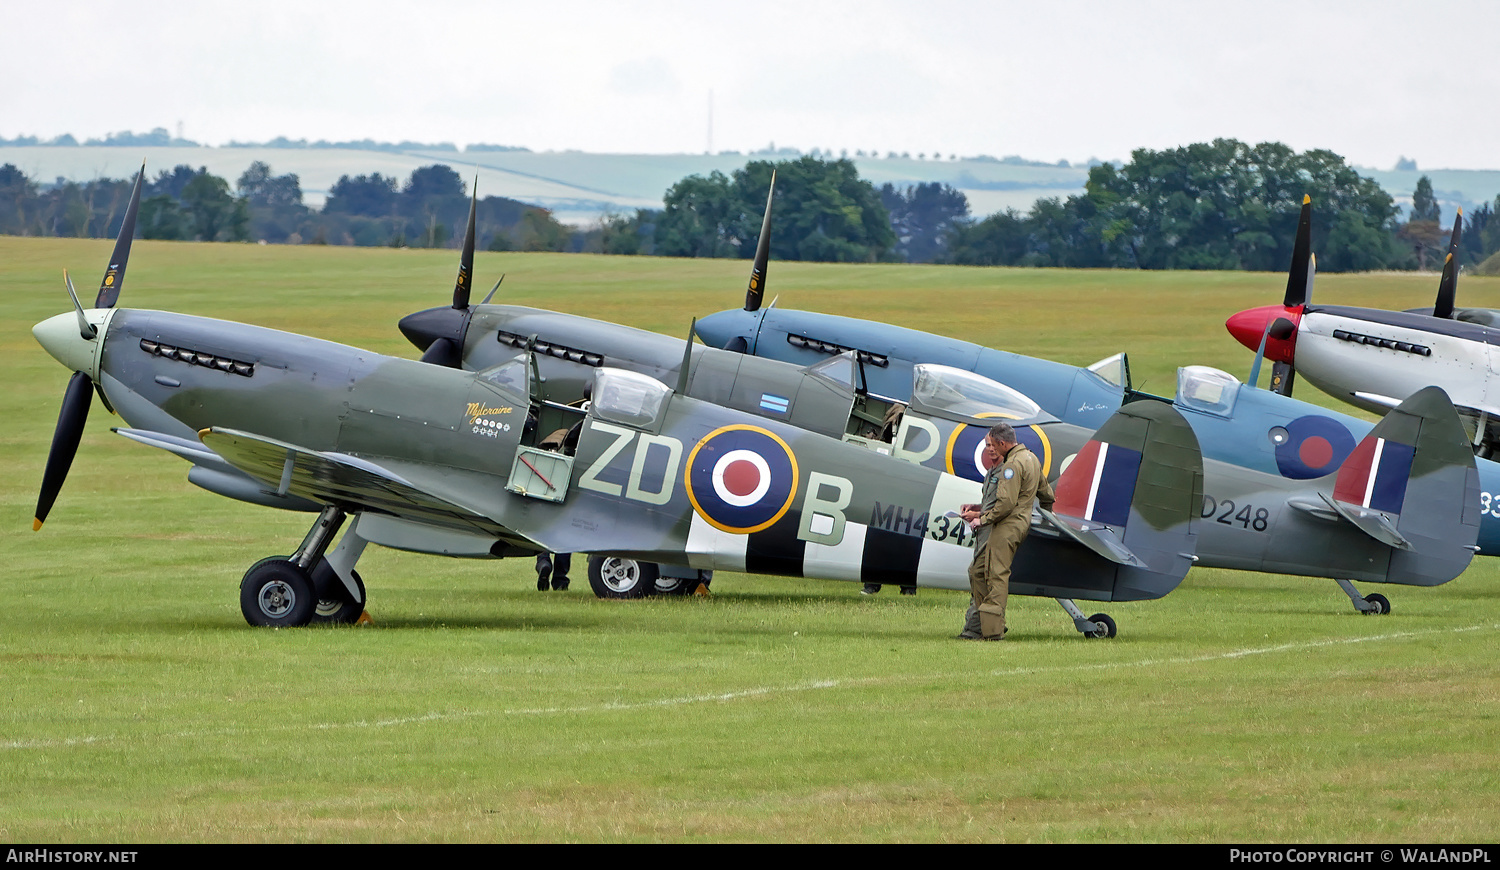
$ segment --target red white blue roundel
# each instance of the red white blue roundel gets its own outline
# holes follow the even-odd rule
[[[1273,431],[1272,437],[1278,469],[1282,476],[1292,479],[1310,479],[1335,472],[1355,448],[1355,439],[1344,426],[1332,419],[1317,415],[1306,415],[1288,423],[1283,432]]]
[[[763,530],[771,526],[787,512],[796,494],[798,482],[798,467],[792,451],[782,439],[767,430],[743,423],[716,429],[698,442],[688,457],[686,475],[688,497],[697,513],[713,526],[729,533],[746,534]]]

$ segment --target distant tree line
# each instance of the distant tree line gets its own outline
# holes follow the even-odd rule
[[[1082,194],[1038,200],[1026,214],[1013,209],[974,220],[963,193],[943,183],[875,186],[860,177],[853,160],[809,155],[751,162],[730,174],[686,176],[666,190],[663,208],[605,215],[597,226],[578,231],[561,225],[544,209],[494,195],[480,200],[477,213],[478,247],[489,250],[586,251],[626,255],[747,258],[753,256],[773,169],[777,178],[770,251],[775,259],[841,262],[904,262],[1087,268],[1284,270],[1289,261],[1303,195],[1313,198],[1314,248],[1322,272],[1440,267],[1449,234],[1427,176],[1419,180],[1406,222],[1390,196],[1330,151],[1297,152],[1277,142],[1254,145],[1223,139],[1159,151],[1137,150],[1127,164],[1095,164]],[[376,174],[339,177],[320,212],[305,207],[297,175],[274,175],[267,164],[255,161],[231,189],[225,180],[184,165],[160,173],[145,186],[139,229],[146,238],[429,247],[453,246],[461,236],[469,202],[462,178],[445,164],[420,167],[404,180]],[[105,179],[43,187],[8,163],[0,168],[0,234],[102,237],[117,232],[130,182]],[[1500,271],[1500,199],[1465,216],[1461,263],[1487,271]]]
[[[1039,200],[1024,214],[1013,209],[973,220],[963,193],[943,183],[875,187],[860,178],[849,159],[825,160],[811,156],[777,162],[753,161],[731,175],[687,176],[666,191],[664,208],[605,219],[600,246],[606,253],[748,258],[753,254],[771,169],[778,171],[771,256],[785,260],[938,262],[971,265],[1155,269],[1284,270],[1290,261],[1303,196],[1313,198],[1314,246],[1323,272],[1428,268],[1439,265],[1449,232],[1439,225],[1430,182],[1424,177],[1414,195],[1413,215],[1403,223],[1392,197],[1329,150],[1299,153],[1279,143],[1246,144],[1232,139],[1159,151],[1139,149],[1125,165],[1093,165],[1083,194]],[[1465,222],[1463,263],[1475,264],[1500,247],[1500,224],[1486,205]]]
[[[392,175],[342,176],[333,186],[321,212],[306,207],[297,174],[275,175],[267,164],[256,161],[239,177],[233,190],[227,181],[201,168],[179,165],[144,182],[137,231],[147,239],[333,244],[373,246],[445,247],[462,234],[470,202],[462,178],[446,165],[421,166],[403,183]],[[75,237],[109,237],[117,234],[134,181],[102,179],[81,183],[65,182],[44,189],[12,164],[0,165],[0,234]],[[491,250],[577,251],[588,239],[557,222],[547,210],[502,197],[480,198],[475,219],[480,247]]]
[[[1284,270],[1289,262],[1303,195],[1313,198],[1314,244],[1320,271],[1415,268],[1413,253],[1398,240],[1397,206],[1373,180],[1362,177],[1333,152],[1318,150],[1299,153],[1279,143],[1248,144],[1224,139],[1160,151],[1138,149],[1124,166],[1102,164],[1091,168],[1084,194],[1039,200],[1025,215],[1012,209],[959,227],[949,239],[948,261],[962,264],[1084,267],[1092,268]]]
[[[189,139],[174,137],[164,128],[157,127],[146,133],[123,132],[111,133],[102,138],[90,138],[81,143],[73,135],[65,133],[49,139],[43,139],[33,135],[21,135],[11,139],[0,137],[0,147],[49,146],[57,147],[92,146],[123,147],[203,147],[201,143]],[[388,152],[429,151],[458,152],[457,146],[452,142],[426,143],[407,140],[393,143],[366,139],[342,141],[318,140],[311,142],[305,139],[292,140],[279,136],[265,142],[244,142],[232,141],[225,147],[246,148],[333,149],[343,149]],[[478,152],[527,152],[531,149],[524,147],[478,143],[470,143],[463,150]]]
[[[775,202],[769,249],[774,259],[837,262],[935,262],[943,259],[947,236],[968,214],[968,202],[961,192],[940,183],[926,183],[900,188],[888,183],[878,189],[859,177],[855,164],[846,158],[826,160],[811,155],[777,162],[751,161],[728,177],[721,172],[685,177],[666,191],[663,209],[639,209],[632,215],[606,215],[600,230],[599,249],[605,253],[695,257],[752,257],[758,242],[772,171],[776,171]]]

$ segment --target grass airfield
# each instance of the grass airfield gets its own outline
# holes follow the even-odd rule
[[[1391,616],[1358,616],[1333,582],[1198,569],[1162,601],[1080,607],[1112,613],[1121,636],[1085,642],[1051,600],[1012,598],[1012,638],[1002,645],[953,642],[967,596],[940,591],[860,597],[857,584],[719,575],[709,600],[596,601],[577,558],[571,592],[537,594],[529,560],[473,563],[371,549],[362,561],[375,627],[267,631],[246,627],[238,608],[238,578],[254,559],[294,549],[311,519],[224,500],[186,483],[187,464],[109,433],[113,420],[97,401],[67,484],[43,531],[28,528],[67,373],[33,342],[30,325],[68,308],[62,267],[91,300],[111,243],[0,237],[0,355],[7,377],[0,413],[5,454],[0,617],[0,838],[13,842],[294,841],[518,841],[1493,842],[1500,833],[1500,588],[1494,559],[1437,589],[1361,586],[1392,598]],[[1138,386],[1170,394],[1176,365],[1206,363],[1245,376],[1251,357],[1222,328],[1228,313],[1281,299],[1284,275],[1114,272],[772,263],[767,284],[783,306],[864,315],[1080,365],[1128,349]],[[136,242],[120,304],[242,320],[414,357],[394,326],[401,315],[449,300],[457,252]],[[740,304],[749,263],[535,254],[478,254],[475,277],[482,290],[507,273],[499,298],[684,335],[689,317]],[[1320,276],[1314,299],[1385,307],[1431,304],[1436,275]],[[1462,279],[1459,304],[1500,306],[1500,279]],[[1330,404],[1302,384],[1298,396]]]

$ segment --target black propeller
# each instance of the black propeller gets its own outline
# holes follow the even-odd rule
[[[401,332],[411,343],[423,351],[421,361],[452,368],[461,368],[464,337],[472,314],[470,301],[475,241],[476,237],[477,176],[471,196],[471,203],[451,307],[429,309],[406,316],[398,324]]]
[[[1309,195],[1304,195],[1283,304],[1287,308],[1305,306],[1310,300],[1316,269],[1315,257],[1311,250],[1311,199]],[[1295,370],[1293,362],[1273,362],[1269,390],[1284,396],[1291,396],[1295,381]],[[1279,319],[1269,327],[1268,336],[1283,339],[1295,333],[1295,328],[1289,320]]]
[[[1315,272],[1315,262],[1311,252],[1311,199],[1309,195],[1304,195],[1294,247],[1293,255],[1283,304],[1287,307],[1292,307],[1307,304],[1310,298]]]
[[[752,312],[760,309],[763,296],[765,276],[769,258],[771,214],[774,196],[775,170],[773,169],[771,177],[766,206],[754,261],[745,299],[744,310]]]
[[[62,487],[80,443],[90,406],[95,385],[88,374],[80,371],[73,374],[66,389],[47,462],[35,513],[33,529],[39,531],[50,512]],[[98,293],[94,308],[112,308],[116,304],[123,282],[134,232],[144,177],[144,163],[138,174],[116,243]],[[65,272],[65,279],[75,306],[79,312],[81,337],[86,340],[97,340],[97,330],[87,324],[78,305],[78,301]]]
[[[1435,303],[1433,315],[1440,318],[1453,319],[1458,267],[1457,260],[1462,230],[1462,210],[1459,208],[1455,221]]]

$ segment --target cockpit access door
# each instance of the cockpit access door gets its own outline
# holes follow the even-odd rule
[[[513,457],[506,485],[508,491],[525,496],[559,503],[565,498],[571,475],[572,459],[557,449],[544,449],[536,445],[546,436],[541,431],[556,429],[565,422],[557,409],[550,408],[538,392],[539,382],[532,354],[524,354],[476,374],[468,408],[473,418],[470,424],[474,434],[493,439],[506,447]],[[485,404],[493,398],[494,402],[503,399],[516,409],[501,417],[487,416]]]

